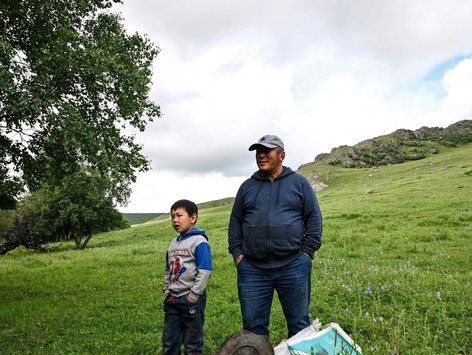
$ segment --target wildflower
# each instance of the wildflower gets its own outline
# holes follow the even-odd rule
[[[382,322],[384,321],[384,318],[381,316],[379,316],[378,319],[381,323]]]
[[[345,311],[348,312],[350,311],[350,307],[349,306],[345,308]]]
[[[441,300],[441,296],[440,291],[437,291],[435,295],[435,297],[439,300]]]
[[[380,290],[384,291],[387,287],[386,284],[382,284],[380,287]]]
[[[373,294],[373,293],[370,287],[367,287],[364,293],[365,293],[365,295],[369,296]]]

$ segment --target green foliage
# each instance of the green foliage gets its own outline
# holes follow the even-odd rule
[[[51,236],[56,236],[60,239],[75,239],[77,249],[84,249],[93,234],[113,229],[122,228],[129,226],[122,216],[114,207],[112,197],[108,194],[110,182],[98,174],[92,174],[84,170],[80,170],[76,173],[64,178],[60,185],[53,186],[49,185],[44,187],[41,191],[44,197],[45,206],[41,217],[41,222],[38,227],[42,229]],[[82,238],[86,238],[83,243]]]
[[[45,251],[44,246],[52,238],[40,228],[42,212],[44,204],[43,194],[40,192],[36,192],[36,193],[26,196],[18,207],[18,209],[13,212],[12,222],[13,220],[13,227],[8,230],[4,235],[4,239],[0,244],[0,254],[2,255],[22,245],[28,249],[31,249]]]
[[[10,177],[8,174],[8,170],[7,167],[0,165],[0,209],[14,209],[16,205],[16,201],[15,196],[19,195],[22,190],[21,184],[19,178],[14,176]],[[0,144],[0,160],[4,160],[7,152],[1,149],[1,142]],[[0,140],[1,141],[1,136]]]
[[[468,354],[472,346],[471,328],[472,320],[472,260],[472,199],[471,168],[472,144],[445,150],[431,158],[375,169],[349,169],[323,164],[308,164],[299,170],[309,178],[316,174],[328,182],[329,188],[317,194],[324,217],[324,244],[315,257],[313,265],[311,315],[323,323],[336,322],[360,345],[364,354]],[[123,230],[97,235],[83,252],[75,252],[73,243],[59,243],[53,253],[28,253],[21,248],[0,258],[0,276],[2,307],[0,314],[0,342],[3,352],[10,354],[35,353],[160,353],[163,320],[162,297],[165,251],[175,233],[167,219]],[[214,271],[209,283],[205,327],[205,353],[212,355],[228,336],[242,328],[233,260],[227,251],[227,227],[230,205],[201,208],[198,225],[208,232],[213,255]],[[286,337],[286,327],[280,305],[275,296],[270,327],[270,338],[274,346]],[[372,189],[374,193],[366,195],[366,189]]]
[[[79,171],[65,178],[57,185],[46,185],[27,196],[21,201],[16,212],[15,221],[15,231],[6,238],[8,243],[13,246],[23,245],[29,248],[41,249],[45,244],[58,241],[71,239],[75,241],[76,249],[84,249],[92,236],[97,233],[114,229],[121,229],[129,226],[121,214],[114,207],[112,197],[107,194],[110,181],[96,173],[91,173],[84,170]]]
[[[135,180],[135,171],[148,169],[148,161],[141,153],[141,146],[135,143],[133,135],[125,134],[123,128],[129,128],[128,132],[144,129],[148,121],[160,115],[158,106],[148,99],[153,61],[159,51],[146,37],[136,34],[128,35],[125,31],[120,17],[106,11],[116,0],[84,0],[63,2],[50,0],[28,0],[24,1],[3,1],[0,8],[0,173],[8,177],[0,182],[0,194],[7,190],[10,197],[15,197],[19,191],[3,186],[5,182],[13,181],[15,176],[23,176],[23,183],[33,192],[45,183],[54,184],[85,166],[94,168],[98,173],[112,181],[108,189],[118,203],[125,203],[130,193],[129,184]]]
[[[7,232],[11,230],[13,227],[13,217],[14,211],[12,210],[1,210],[0,208],[0,240],[5,236]]]

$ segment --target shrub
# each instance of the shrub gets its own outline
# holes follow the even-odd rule
[[[109,179],[83,169],[65,178],[56,186],[46,185],[29,195],[20,202],[13,220],[14,228],[6,235],[2,250],[3,254],[20,245],[31,249],[44,250],[45,244],[62,240],[74,239],[77,249],[84,249],[94,234],[108,230],[125,228],[130,225],[123,219],[122,214],[115,209],[112,197],[107,195]]]

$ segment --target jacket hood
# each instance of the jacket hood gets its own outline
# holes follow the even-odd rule
[[[194,227],[188,231],[182,234],[177,237],[177,241],[181,241],[186,239],[192,236],[196,235],[200,235],[204,237],[204,238],[208,240],[208,238],[205,232],[198,227],[196,226]]]
[[[294,171],[289,167],[287,167],[283,166],[283,169],[280,175],[279,176],[275,178],[275,180],[282,179],[294,173]],[[263,181],[269,181],[268,177],[264,174],[258,170],[250,177],[256,180]]]

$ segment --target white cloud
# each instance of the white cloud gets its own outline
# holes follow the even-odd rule
[[[452,69],[446,72],[443,78],[442,83],[448,95],[442,100],[443,109],[453,114],[457,117],[464,117],[472,114],[472,59],[467,59],[460,62]]]
[[[250,42],[238,45],[218,47],[208,51],[189,63],[180,61],[171,54],[164,58],[162,64],[167,70],[160,75],[163,95],[168,101],[162,108],[164,116],[140,139],[154,160],[154,168],[163,171],[181,171],[198,172],[221,171],[229,175],[239,175],[247,155],[247,148],[251,142],[275,128],[280,120],[286,118],[293,105],[291,95],[292,73],[290,67],[275,66],[265,61],[260,55],[260,49],[254,46]]]
[[[227,43],[227,39],[235,34],[247,31],[271,33],[277,50],[271,59],[300,57],[307,48],[322,42],[330,42],[343,49],[347,55],[363,52],[394,65],[400,70],[408,68],[419,71],[455,56],[469,53],[472,28],[469,24],[472,11],[472,2],[465,0],[451,0],[446,3],[442,0],[381,1],[361,0],[356,1],[334,0],[330,1],[298,0],[286,1],[262,0],[258,1],[246,0],[233,1],[227,0],[203,0],[198,2],[153,0],[132,0],[117,8],[124,13],[129,27],[146,32],[164,48],[175,47],[186,60],[191,60],[191,56],[210,47]]]
[[[424,125],[446,126],[472,114],[472,59],[464,59],[438,79],[424,79],[432,70],[449,60],[472,53],[472,27],[469,23],[472,16],[472,2],[464,0],[402,1],[314,1],[310,0],[278,1],[194,1],[130,0],[121,7],[129,29],[145,33],[163,49],[156,62],[152,96],[161,106],[164,116],[148,127],[146,132],[138,137],[147,155],[152,159],[154,171],[139,176],[127,211],[163,211],[176,199],[187,197],[201,202],[235,194],[239,183],[255,169],[253,153],[247,151],[248,146],[265,133],[279,134],[286,142],[287,154],[286,163],[293,168],[312,160],[315,155],[342,144],[350,144],[400,128],[415,129]]]
[[[164,172],[160,173],[151,171],[146,173],[139,173],[136,184],[134,184],[132,198],[128,206],[120,209],[125,212],[135,213],[156,212],[167,212],[172,204],[179,199],[189,199],[197,203],[205,202],[221,198],[234,196],[239,186],[248,176],[226,178],[220,173],[193,174],[188,176],[176,173],[168,172]]]

